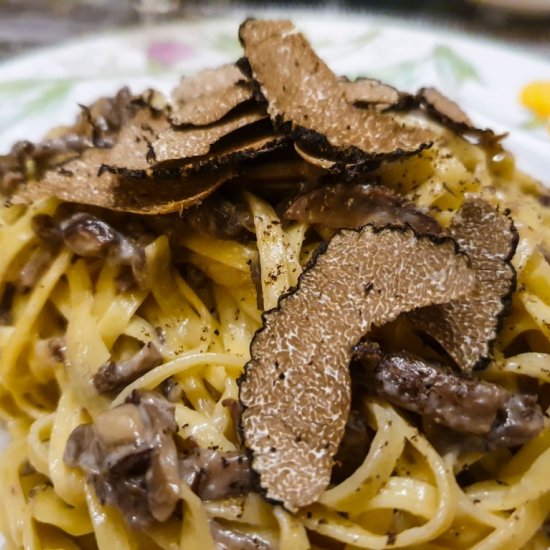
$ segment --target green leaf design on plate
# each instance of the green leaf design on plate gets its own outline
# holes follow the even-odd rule
[[[442,82],[452,82],[455,86],[459,86],[467,81],[472,80],[481,83],[481,79],[477,70],[471,63],[456,53],[453,49],[446,45],[437,45],[434,49],[432,54],[438,76]]]
[[[6,127],[14,124],[24,118],[33,116],[52,108],[59,104],[64,100],[74,83],[73,79],[62,79],[53,81],[29,80],[25,80],[4,82],[0,84],[0,99],[3,103],[8,102],[14,107],[7,119],[3,119],[3,126]]]
[[[227,53],[233,56],[238,57],[242,55],[242,49],[240,44],[237,38],[234,33],[219,33],[215,38],[212,45],[217,50],[224,53]]]
[[[546,124],[547,121],[543,118],[533,115],[523,122],[521,123],[519,127],[524,130],[537,130],[543,128]]]
[[[26,105],[26,114],[34,114],[45,110],[62,102],[73,85],[73,81],[69,80],[60,80],[49,83],[43,90],[41,94]]]
[[[374,71],[369,75],[382,81],[390,84],[398,88],[409,88],[414,87],[418,84],[419,78],[419,71],[425,63],[424,57],[419,59],[409,60],[394,64],[378,70]]]

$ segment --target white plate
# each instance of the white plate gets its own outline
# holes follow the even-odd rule
[[[290,17],[307,35],[319,53],[336,72],[350,76],[367,75],[381,79],[411,92],[424,85],[434,85],[459,102],[478,125],[490,127],[499,132],[510,131],[506,144],[516,155],[521,167],[550,186],[550,135],[518,102],[518,95],[524,86],[534,80],[550,80],[550,63],[502,44],[420,27],[390,19],[354,14],[292,12],[279,13],[271,11],[267,15]],[[7,151],[14,141],[20,139],[38,139],[52,126],[71,122],[78,110],[77,104],[90,102],[101,94],[111,94],[127,83],[135,92],[153,86],[167,92],[176,84],[180,76],[237,59],[242,54],[237,38],[238,23],[247,15],[243,12],[217,19],[185,21],[90,37],[26,55],[0,65],[0,152]],[[6,440],[0,432],[0,450]]]

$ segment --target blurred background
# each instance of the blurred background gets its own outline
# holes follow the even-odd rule
[[[498,38],[540,54],[550,60],[550,0],[331,0],[323,2],[296,1],[290,2],[233,2],[229,0],[206,1],[194,0],[0,0],[0,60],[8,58],[26,50],[52,44],[95,31],[144,24],[164,19],[191,18],[209,15],[219,15],[234,8],[265,7],[272,5],[304,8],[350,10],[383,14],[452,30]]]

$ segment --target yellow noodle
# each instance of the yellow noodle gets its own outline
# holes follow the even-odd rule
[[[124,269],[107,260],[76,258],[63,246],[29,294],[15,293],[11,324],[0,327],[0,417],[6,420],[12,440],[0,459],[0,529],[8,539],[7,548],[81,548],[88,548],[134,550],[215,549],[209,526],[212,520],[266,541],[282,550],[312,548],[311,531],[347,548],[441,550],[547,549],[550,542],[540,527],[550,514],[550,420],[541,434],[515,452],[501,451],[440,455],[423,435],[390,405],[371,399],[365,405],[369,426],[375,433],[366,459],[350,477],[324,491],[319,501],[294,515],[254,494],[203,503],[188,487],[182,484],[183,517],[175,516],[140,533],[128,528],[118,510],[102,505],[80,471],[64,465],[63,455],[68,437],[75,427],[123,401],[135,390],[156,390],[170,377],[184,390],[187,400],[174,405],[180,440],[191,438],[200,446],[232,451],[240,447],[225,399],[238,399],[237,381],[249,356],[250,341],[261,324],[261,310],[276,306],[280,295],[296,284],[303,267],[319,246],[318,238],[328,238],[335,232],[320,225],[312,228],[298,222],[285,226],[265,200],[249,193],[244,196],[255,221],[256,240],[248,244],[211,238],[189,229],[160,235],[145,247],[146,265],[143,285],[122,291],[116,281]],[[521,238],[513,261],[518,273],[518,288],[495,349],[495,362],[478,375],[515,391],[527,380],[541,388],[550,382],[550,267],[546,258],[550,249],[550,211],[536,199],[543,190],[532,180],[515,170],[508,156],[496,163],[480,148],[441,130],[437,145],[417,156],[382,164],[372,176],[427,209],[443,226],[448,224],[468,193],[478,194],[501,208],[510,208]],[[31,229],[34,214],[54,214],[59,202],[51,199],[25,208],[0,206],[0,289],[14,280],[34,249],[43,245]],[[91,380],[103,364],[150,342],[158,346],[164,362],[121,389],[115,396],[99,396]],[[191,264],[206,276],[206,288],[198,289],[173,264],[173,253],[178,261]],[[422,344],[399,322],[392,333],[395,343],[415,350]],[[51,337],[63,337],[66,347],[64,363],[46,356]],[[459,486],[456,475],[465,466],[485,474],[465,488]],[[263,307],[259,309],[250,265],[260,265]]]

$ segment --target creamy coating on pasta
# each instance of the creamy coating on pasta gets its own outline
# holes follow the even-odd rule
[[[281,219],[278,195],[260,191],[252,169],[230,195],[250,222],[248,238],[220,238],[183,215],[145,216],[72,205],[57,198],[38,199],[28,205],[3,204],[0,211],[0,286],[2,293],[0,336],[0,416],[11,436],[0,462],[0,527],[9,548],[126,549],[224,548],[319,549],[544,549],[550,544],[545,525],[550,509],[550,424],[545,415],[542,432],[515,448],[469,446],[466,435],[442,429],[374,395],[366,394],[361,405],[369,439],[362,461],[327,488],[316,502],[293,513],[254,490],[222,498],[201,498],[194,487],[182,481],[177,488],[181,502],[165,521],[150,521],[142,528],[131,527],[116,506],[105,505],[82,470],[68,465],[64,457],[72,430],[125,403],[137,389],[169,397],[177,425],[174,437],[186,454],[195,448],[227,453],[244,450],[229,402],[239,403],[239,383],[255,332],[262,326],[261,313],[277,306],[280,296],[292,289],[317,248],[336,231],[322,223],[289,222]],[[520,237],[513,260],[518,286],[496,342],[490,365],[473,375],[513,392],[535,393],[543,410],[549,406],[550,354],[550,200],[542,186],[515,168],[513,157],[503,150],[495,153],[439,127],[436,144],[418,154],[383,162],[369,173],[368,178],[406,198],[447,228],[467,198],[479,197],[502,210],[509,210]],[[66,239],[52,244],[37,227],[39,221],[71,218],[77,212],[96,217],[140,248],[140,265],[107,255],[83,253]],[[405,316],[376,330],[378,338],[425,357],[429,345],[416,334]],[[96,377],[110,364],[119,367],[148,346],[159,352],[137,376],[119,380],[100,393]]]

